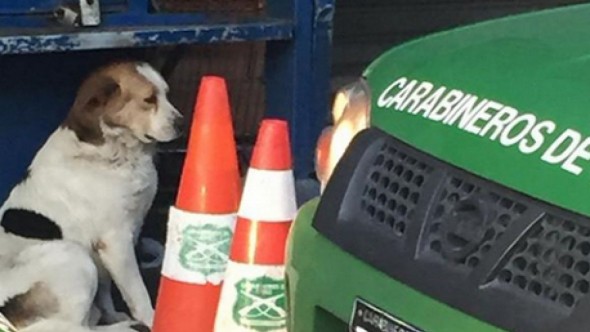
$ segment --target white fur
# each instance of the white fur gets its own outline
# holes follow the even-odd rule
[[[62,229],[64,240],[50,241],[31,240],[5,233],[0,226],[0,306],[11,297],[23,293],[37,282],[43,282],[59,300],[59,312],[55,316],[40,321],[21,331],[26,332],[42,332],[46,331],[77,332],[92,331],[121,332],[136,331],[130,328],[133,322],[124,322],[106,327],[86,328],[97,320],[91,316],[94,297],[98,289],[97,304],[112,324],[126,317],[115,312],[110,294],[111,277],[121,292],[134,318],[151,327],[153,316],[153,308],[139,272],[133,246],[157,188],[157,174],[152,160],[153,146],[144,144],[140,138],[121,128],[111,128],[103,124],[104,144],[94,145],[79,141],[72,130],[60,127],[49,138],[32,161],[29,178],[15,187],[0,210],[2,216],[7,209],[18,208],[35,211],[56,222]],[[136,69],[158,88],[158,110],[152,118],[152,138],[163,141],[171,140],[178,135],[172,123],[180,115],[166,98],[167,85],[157,72],[146,65],[138,65]]]
[[[158,92],[159,108],[158,112],[152,113],[152,117],[150,129],[148,134],[152,137],[159,141],[167,141],[176,136],[175,129],[172,125],[175,118],[181,115],[165,96],[169,89],[167,84],[157,72],[153,68],[146,64],[142,64],[137,67],[138,72],[141,74],[156,86]]]

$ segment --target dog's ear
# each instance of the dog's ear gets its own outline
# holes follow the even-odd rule
[[[113,99],[121,95],[121,89],[119,85],[113,78],[106,76],[94,76],[85,81],[80,88],[73,106],[64,124],[68,128],[74,131],[80,141],[98,145],[103,143],[104,139],[100,123],[101,116],[106,112],[106,108]]]
[[[88,92],[81,88],[79,95],[83,103],[83,108],[85,112],[92,112],[101,111],[107,104],[111,100],[120,94],[121,90],[119,85],[113,78],[105,76],[98,76],[89,82]]]

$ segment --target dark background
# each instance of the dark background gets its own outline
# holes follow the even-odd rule
[[[451,28],[508,15],[585,2],[578,0],[448,0],[336,0],[336,13],[334,23],[333,46],[333,88],[349,81],[361,73],[368,64],[379,55],[391,47],[401,43],[433,32],[446,30]]]

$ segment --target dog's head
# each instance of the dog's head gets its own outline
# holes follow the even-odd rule
[[[146,63],[124,62],[104,67],[91,74],[81,85],[72,108],[64,124],[68,128],[74,131],[79,139],[87,143],[98,145],[103,144],[108,136],[115,138],[119,136],[130,137],[145,143],[172,141],[181,134],[182,116],[167,98],[168,85],[158,72]]]

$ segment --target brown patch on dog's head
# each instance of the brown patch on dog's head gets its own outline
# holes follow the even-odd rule
[[[173,122],[174,118],[181,116],[171,105],[166,98],[167,86],[163,80],[158,76],[162,83],[153,81],[140,71],[150,67],[146,64],[131,62],[113,64],[99,69],[87,78],[80,87],[76,99],[70,112],[63,125],[75,132],[79,140],[90,144],[99,145],[105,142],[105,134],[102,126],[125,129],[139,140],[146,142],[151,141],[151,133],[154,129],[156,120],[163,118],[162,122],[168,121]],[[161,116],[156,116],[156,112],[167,112]]]
[[[121,90],[117,81],[112,77],[99,73],[88,78],[79,89],[77,97],[71,110],[63,125],[68,128],[74,131],[80,141],[97,145],[103,143],[104,139],[100,123],[101,116],[110,108],[120,107],[121,101]]]
[[[45,284],[38,282],[33,285],[27,292],[15,296],[7,301],[0,308],[0,312],[18,329],[23,328],[41,319],[48,318],[59,311],[59,304],[56,296],[47,288]]]

